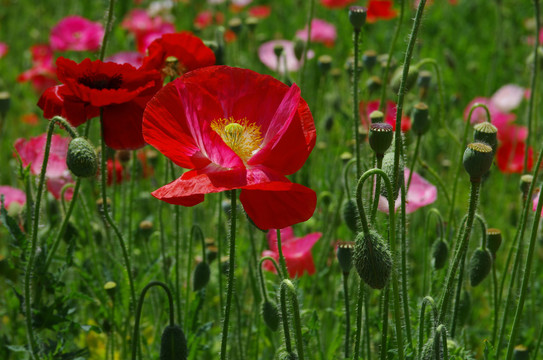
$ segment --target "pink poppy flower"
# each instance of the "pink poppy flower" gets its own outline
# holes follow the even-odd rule
[[[140,52],[128,51],[120,52],[113,55],[109,57],[104,61],[109,62],[113,62],[119,64],[129,64],[136,68],[142,67],[143,59],[144,55]]]
[[[47,44],[38,44],[37,45],[33,45],[30,49],[32,57],[32,64],[38,64],[53,65],[53,51],[51,47]]]
[[[332,9],[340,9],[344,8],[349,5],[356,2],[356,0],[321,0],[321,5],[322,5],[327,8]]]
[[[47,184],[47,188],[57,199],[60,198],[60,191],[65,184],[74,182],[66,165],[66,157],[68,146],[70,139],[59,136],[61,135],[54,134],[52,137],[49,157],[46,170]],[[21,138],[17,139],[14,146],[21,159],[23,167],[30,165],[30,170],[33,175],[39,175],[41,171],[44,155],[47,134],[43,134],[28,140]],[[69,189],[66,193],[66,198],[71,200],[73,190]]]
[[[533,149],[530,147],[526,152],[526,145],[524,141],[519,140],[517,141],[504,141],[499,144],[496,154],[496,164],[502,173],[523,173],[524,160],[526,153],[528,154],[527,171],[531,171],[533,164]]]
[[[336,29],[334,25],[320,19],[313,19],[311,23],[312,24],[311,31],[311,42],[317,42],[322,43],[329,47],[333,46],[337,36]],[[305,41],[307,40],[308,31],[307,26],[302,30],[297,31],[295,36]]]
[[[540,191],[536,189],[535,191],[534,189],[534,193],[532,201],[533,207],[532,206],[532,211],[536,211],[537,209],[538,204],[540,197]],[[543,211],[542,213],[542,218],[543,216]]]
[[[41,94],[49,87],[57,85],[58,81],[57,82],[56,68],[53,63],[53,51],[49,45],[43,44],[36,45],[33,45],[30,49],[32,57],[32,68],[20,74],[17,78],[17,82],[30,82],[36,91]]]
[[[280,230],[281,234],[282,251],[286,262],[290,278],[302,276],[306,272],[310,275],[315,274],[315,267],[311,251],[314,244],[319,240],[322,235],[320,232],[311,233],[303,237],[295,237],[292,227],[288,227]],[[267,234],[268,243],[270,250],[263,251],[262,256],[270,256],[278,261],[279,257],[277,242],[277,231],[272,229]],[[275,267],[268,261],[263,264],[264,268],[269,271],[276,272]]]
[[[146,10],[137,8],[132,10],[126,15],[121,24],[121,27],[127,30],[132,33],[136,34],[141,32],[145,32],[151,30],[155,25],[155,21],[151,17]]]
[[[26,197],[25,193],[21,190],[10,186],[0,186],[0,195],[4,195],[4,204],[6,209],[9,210],[11,204],[16,203],[20,205],[24,205],[26,201]]]
[[[50,39],[50,43],[53,50],[60,51],[72,50],[75,51],[94,51],[100,48],[102,39],[104,34],[104,30],[101,24],[97,22],[93,22],[80,16],[68,16],[60,21],[51,31]]]
[[[507,113],[500,110],[489,98],[481,97],[477,97],[470,102],[466,107],[464,111],[464,119],[467,120],[469,115],[470,110],[473,105],[477,103],[483,104],[487,106],[491,116],[493,126],[494,124],[498,129],[508,123],[512,122],[516,119],[516,115],[511,113]],[[474,125],[483,122],[487,120],[486,112],[484,108],[478,107],[473,111],[471,119],[471,123]]]
[[[424,206],[431,204],[437,200],[437,188],[417,173],[414,171],[412,178],[411,183],[406,196],[406,213],[411,213]],[[388,201],[384,196],[380,196],[378,207],[379,210],[388,214]],[[404,167],[404,177],[406,187],[410,174],[410,169]],[[401,199],[399,195],[395,203],[395,211],[400,207]]]
[[[9,48],[7,44],[3,42],[0,42],[0,59],[4,57],[7,53]]]
[[[359,106],[359,111],[362,125],[369,131],[370,124],[369,115],[374,111],[378,110],[380,105],[380,101],[374,100],[367,103],[367,105],[362,101],[360,101]],[[395,130],[396,120],[396,105],[393,101],[387,100],[387,103],[385,111],[385,122],[389,124],[393,127],[393,131]],[[404,114],[401,121],[401,128],[402,132],[406,132],[410,130],[411,126],[411,122],[410,117]]]
[[[285,60],[286,62],[286,70],[289,72],[297,71],[303,63],[297,59],[294,52],[294,43],[287,40],[273,40],[262,44],[259,48],[258,52],[259,58],[268,68],[274,71],[278,71],[277,57],[274,51],[275,46],[279,45],[283,46],[283,52],[279,64],[279,73],[284,75],[285,69]],[[314,52],[310,49],[306,57],[309,59],[314,57]]]
[[[136,38],[137,50],[144,54],[147,48],[155,39],[159,38],[164,34],[175,32],[175,27],[172,23],[165,21],[162,17],[158,16],[152,17],[145,9],[134,9],[125,17],[121,25],[124,28],[133,34]]]
[[[519,106],[523,99],[525,94],[525,89],[520,86],[512,84],[508,84],[503,86],[494,93],[490,100],[492,104],[498,108],[501,111],[505,113],[509,112],[515,109]]]

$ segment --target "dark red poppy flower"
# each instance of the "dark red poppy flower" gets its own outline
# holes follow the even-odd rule
[[[116,159],[114,160],[108,159],[106,164],[107,176],[107,184],[108,186],[112,185],[114,180],[117,185],[128,179],[128,175],[124,173],[123,167],[120,161]]]
[[[321,4],[325,7],[332,9],[340,9],[344,8],[349,5],[354,3],[357,0],[321,0]]]
[[[367,22],[370,23],[376,22],[378,20],[388,20],[396,17],[397,15],[396,11],[392,7],[392,0],[369,0],[367,7]]]
[[[215,64],[215,56],[212,50],[206,46],[200,38],[187,31],[184,31],[179,33],[165,34],[152,42],[149,46],[148,51],[149,55],[144,58],[142,68],[146,70],[150,70],[154,69],[160,71],[165,76],[178,76],[198,68],[213,65]],[[166,61],[173,57],[176,61]]]
[[[292,227],[288,227],[280,230],[281,234],[282,251],[284,255],[290,278],[302,276],[306,272],[310,275],[315,274],[315,266],[311,250],[314,245],[321,237],[322,233],[318,232],[312,233],[299,238],[294,235]],[[277,234],[276,230],[270,230],[267,235],[268,243],[270,250],[263,251],[262,256],[270,256],[278,261],[279,257],[277,242]],[[270,261],[263,263],[263,268],[269,271],[276,272],[275,268]]]
[[[313,119],[307,104],[301,97],[299,88],[295,85],[290,88],[272,77],[248,70],[222,66],[211,66],[192,71],[165,86],[149,103],[144,114],[143,130],[145,140],[181,167],[192,169],[173,182],[153,192],[153,196],[169,203],[186,206],[192,206],[204,201],[204,194],[234,189],[241,189],[240,200],[247,213],[260,229],[283,228],[311,218],[316,205],[316,195],[312,190],[289,181],[285,176],[296,172],[304,163],[315,145],[316,135]]]
[[[141,130],[142,115],[148,100],[162,87],[162,81],[158,72],[152,70],[148,71],[135,68],[128,64],[118,64],[109,62],[93,61],[86,59],[79,64],[61,57],[56,61],[58,78],[64,85],[52,87],[46,90],[39,100],[38,105],[44,112],[44,117],[51,118],[57,115],[63,116],[74,126],[78,126],[84,123],[89,119],[99,115],[99,109],[103,108],[103,116],[104,138],[107,145],[115,149],[135,149],[145,145]]]

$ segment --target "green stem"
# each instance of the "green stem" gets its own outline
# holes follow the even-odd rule
[[[226,303],[224,311],[224,317],[222,335],[220,359],[223,360],[227,358],[227,344],[229,325],[230,313],[233,291],[235,284],[234,269],[235,271],[235,247],[236,233],[237,199],[236,189],[230,191],[231,208],[229,238],[229,245],[230,249],[229,254],[229,263],[227,287],[227,292]]]
[[[464,253],[461,261],[458,278],[454,305],[453,312],[451,320],[451,337],[454,338],[455,336],[456,329],[458,318],[457,319],[460,306],[460,302],[464,275],[465,263],[467,253]]]
[[[415,148],[412,160],[410,167],[410,171],[406,188],[408,192],[412,179],[412,178],[414,171],[415,165],[418,158],[418,154],[420,146],[422,136],[421,135],[417,135]]]
[[[311,44],[311,40],[312,22],[314,16],[315,4],[315,0],[309,0],[309,5],[310,7],[309,12],[308,23],[307,28],[308,26],[307,38],[304,46],[303,55],[303,61],[300,76],[299,74],[300,85],[300,89],[304,90],[304,84],[306,64],[307,64],[309,48]],[[285,75],[286,73],[286,67],[285,69]]]
[[[135,319],[134,331],[132,341],[132,360],[136,360],[137,349],[139,341],[139,327],[143,304],[147,291],[154,286],[158,286],[164,289],[166,293],[168,298],[169,308],[169,316],[170,326],[174,326],[174,310],[173,297],[171,291],[165,283],[158,281],[152,281],[144,287],[141,293],[137,307]]]
[[[110,32],[111,32],[113,17],[114,10],[115,0],[109,0],[109,5],[107,13],[107,18],[102,44],[100,51],[100,55],[99,60],[103,62],[105,55],[106,47],[108,43]]]
[[[494,316],[493,323],[492,340],[492,344],[495,344],[497,332],[498,322],[499,310],[498,289],[498,285],[496,269],[495,263],[493,260],[492,267],[492,280],[494,304]]]
[[[480,181],[471,181],[471,188],[468,214],[462,240],[460,244],[458,244],[454,259],[446,280],[446,283],[440,304],[439,318],[438,323],[444,323],[449,301],[452,294],[452,290],[454,279],[464,253],[467,251],[468,246],[478,201],[480,185]]]
[[[423,161],[419,158],[418,161],[420,166],[428,172],[437,182],[440,187],[441,192],[445,197],[446,202],[447,200],[448,206],[451,206],[451,200],[449,195],[447,186],[446,186],[441,177],[438,173],[425,162]]]
[[[258,269],[259,281],[260,283],[263,296],[265,302],[268,302],[268,295],[264,280],[262,269],[262,265],[264,261],[271,261],[277,272],[278,274],[282,273],[275,259],[270,256],[265,256],[260,259],[260,260],[258,264]]]
[[[357,313],[356,311],[357,327],[355,337],[355,344],[354,355],[353,360],[359,360],[362,326],[362,316],[364,297],[364,282],[359,278],[358,294],[357,299]],[[368,320],[366,318],[366,323]]]
[[[430,304],[433,316],[434,328],[436,328],[438,315],[437,308],[436,304],[434,300],[431,296],[425,296],[422,301],[420,314],[419,321],[419,329],[418,352],[419,357],[422,353],[424,341],[425,318],[426,308]]]
[[[136,151],[132,151],[132,155],[130,173],[130,179],[128,193],[128,226],[127,224],[128,232],[128,253],[132,255],[133,236],[134,232],[132,228],[133,222],[133,214],[134,192],[136,173],[137,164],[137,160]],[[112,167],[115,169],[115,166]],[[115,180],[112,182],[115,183]]]
[[[277,246],[279,257],[279,263],[282,269],[281,273],[279,273],[281,278],[286,280],[289,276],[285,258],[282,250],[281,235],[280,229],[276,229],[277,239]]]
[[[292,343],[290,335],[287,304],[286,303],[286,297],[284,293],[285,291],[281,282],[280,293],[280,302],[282,319],[284,338],[285,336],[285,348],[289,356],[292,352]]]
[[[389,307],[389,293],[390,291],[389,286],[386,286],[382,294],[383,298],[382,319],[381,343],[380,356],[380,360],[386,360],[388,355],[388,323],[389,315],[388,317]]]
[[[294,324],[296,339],[297,354],[299,360],[304,360],[304,355],[303,342],[301,328],[301,322],[300,317],[299,304],[295,288],[292,282],[288,279],[284,279],[281,284],[281,297],[285,297],[287,295],[285,293],[287,289],[290,293],[292,312],[294,316]],[[284,318],[289,316],[285,312]]]
[[[376,180],[376,185],[375,190],[372,207],[371,220],[372,223],[375,223],[376,216],[378,207],[381,189],[381,179],[379,176]],[[376,166],[377,170],[382,168],[383,156],[377,156],[376,159]]]
[[[359,70],[358,72],[359,64],[359,47],[360,35],[361,31],[358,29],[353,29],[354,56],[353,81],[353,136],[355,143],[354,156],[356,160],[356,175],[358,179],[361,175],[362,171],[361,165],[360,150],[360,142],[358,130],[360,125],[359,105],[358,96]]]
[[[351,326],[350,321],[350,315],[349,292],[349,286],[348,284],[349,272],[343,272],[343,289],[344,295],[345,317],[345,358],[349,358],[350,348],[350,330]]]

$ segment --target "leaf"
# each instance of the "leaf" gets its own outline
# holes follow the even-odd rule
[[[1,205],[0,208],[0,222],[6,227],[12,238],[14,246],[20,247],[24,243],[25,237],[24,233],[22,232],[17,223],[13,218],[8,215],[6,209],[4,205],[4,197],[3,194],[0,198]]]
[[[100,334],[102,333],[102,329],[100,327],[93,325],[85,325],[79,324],[79,325],[83,331],[88,332],[93,331],[98,334]]]
[[[6,345],[6,346],[10,351],[17,352],[29,352],[27,348],[25,346],[19,345]]]

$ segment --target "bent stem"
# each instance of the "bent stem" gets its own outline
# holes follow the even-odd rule
[[[230,314],[233,291],[235,283],[234,271],[235,269],[235,245],[236,233],[235,235],[236,227],[237,205],[237,197],[236,190],[231,190],[230,193],[231,206],[230,227],[228,235],[229,237],[229,245],[230,249],[229,254],[229,263],[227,285],[227,292],[226,303],[224,311],[224,319],[223,323],[221,347],[220,359],[222,360],[226,359],[227,353],[227,344],[229,325]]]
[[[280,293],[281,295],[282,311],[287,309],[283,306],[286,295],[286,291],[288,290],[290,294],[292,312],[294,316],[294,324],[296,339],[296,344],[298,359],[300,360],[304,360],[304,353],[302,337],[299,304],[295,288],[292,282],[288,279],[284,279],[281,283]],[[288,318],[288,314],[285,310],[283,313],[283,321]]]

